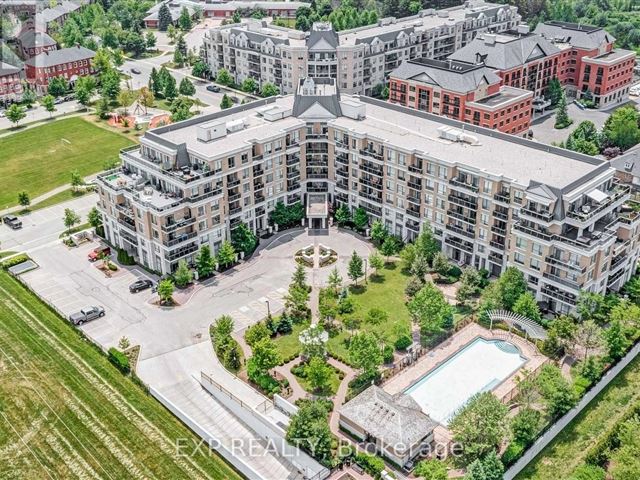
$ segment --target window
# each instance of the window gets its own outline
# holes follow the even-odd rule
[[[516,246],[517,248],[526,249],[527,247],[527,240],[522,237],[517,236],[516,239]]]
[[[519,264],[524,264],[524,260],[525,258],[523,254],[518,252],[517,251],[514,255],[514,262],[518,263]]]
[[[542,245],[534,242],[532,244],[532,253],[539,256],[542,255]]]
[[[534,270],[540,271],[541,264],[540,260],[533,258],[530,261],[530,268]]]

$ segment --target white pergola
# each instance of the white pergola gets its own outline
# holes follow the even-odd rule
[[[545,329],[536,322],[530,319],[516,313],[504,310],[492,310],[487,312],[491,322],[490,329],[491,331],[494,322],[503,322],[509,325],[509,331],[511,334],[511,330],[514,326],[525,332],[525,338],[532,337],[530,338],[543,340],[547,338],[547,333]]]

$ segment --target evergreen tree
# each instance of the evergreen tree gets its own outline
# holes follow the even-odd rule
[[[209,245],[202,245],[195,259],[196,269],[200,278],[205,278],[213,274],[215,265],[215,261],[212,255],[211,249]]]
[[[233,105],[233,103],[230,98],[227,94],[224,94],[220,104],[220,108],[224,110],[225,109],[231,108]]]
[[[178,20],[178,23],[180,27],[183,31],[189,31],[192,27],[193,26],[191,16],[186,6],[183,6]]]
[[[176,82],[174,77],[170,73],[165,79],[163,94],[164,98],[171,100],[177,96],[178,92],[176,86]]]
[[[563,91],[558,102],[555,121],[554,128],[558,129],[562,129],[568,127],[572,122],[568,115],[566,97],[565,93]]]
[[[464,480],[486,480],[486,476],[484,471],[484,467],[478,458],[467,467],[467,471]]]
[[[348,208],[346,204],[341,204],[334,214],[334,219],[339,226],[343,226],[351,221],[351,213]]]
[[[493,450],[488,454],[486,455],[482,462],[485,478],[487,480],[502,480],[504,472],[504,466],[501,461],[498,457],[495,450]]]
[[[177,286],[182,288],[187,286],[193,279],[193,275],[188,265],[185,260],[179,260],[178,267],[174,274],[174,278]]]
[[[194,95],[196,91],[194,86],[192,82],[190,81],[188,77],[184,77],[181,81],[179,87],[179,92],[181,95],[190,96]]]
[[[362,258],[358,255],[356,251],[354,250],[348,265],[348,275],[351,280],[357,285],[358,279],[364,275],[363,266],[363,262]]]
[[[558,104],[563,93],[563,90],[559,80],[556,76],[549,82],[547,89],[547,93],[552,106],[554,107]]]
[[[220,265],[226,267],[232,264],[235,260],[236,252],[232,244],[228,241],[224,241],[221,246],[217,254],[217,260]]]
[[[158,12],[158,29],[165,32],[172,23],[172,19],[170,11],[167,5],[167,3],[163,3],[160,8]]]

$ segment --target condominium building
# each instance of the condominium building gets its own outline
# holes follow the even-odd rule
[[[205,57],[214,75],[221,69],[227,69],[239,84],[246,78],[253,78],[260,84],[267,82],[275,83],[283,93],[294,93],[300,79],[309,76],[335,78],[341,91],[352,94],[369,93],[376,87],[385,83],[390,72],[405,60],[423,57],[442,59],[468,43],[481,31],[501,32],[516,28],[520,18],[515,7],[474,0],[460,6],[442,10],[424,10],[414,16],[398,19],[392,17],[381,19],[378,24],[340,32],[334,32],[330,24],[320,23],[314,25],[309,33],[271,25],[258,21],[216,27],[207,33],[204,40]]]
[[[297,94],[266,99],[148,131],[142,137],[140,146],[122,152],[122,168],[99,176],[99,208],[105,220],[105,233],[110,242],[131,252],[144,266],[165,273],[175,269],[180,258],[191,262],[202,243],[217,248],[242,221],[256,232],[267,228],[269,214],[279,200],[287,204],[301,201],[306,204],[310,226],[320,226],[330,204],[364,208],[372,219],[381,219],[390,231],[407,241],[415,238],[423,228],[432,228],[447,255],[456,262],[487,269],[496,276],[509,264],[523,270],[533,293],[557,312],[571,311],[581,290],[602,292],[620,287],[634,273],[638,258],[639,215],[631,208],[629,187],[617,184],[613,168],[603,160],[370,98],[340,94],[333,79],[301,80]]]
[[[531,117],[533,93],[528,90],[502,85],[502,80],[493,70],[482,65],[471,64],[449,60],[432,60],[423,58],[405,62],[391,73],[389,84],[389,101],[420,110],[433,113],[476,125],[495,129],[502,132],[516,134],[528,131]]]
[[[14,102],[22,100],[23,89],[20,72],[20,69],[7,63],[0,61],[0,103],[5,104],[9,102]]]
[[[80,77],[94,74],[95,70],[91,62],[96,53],[91,50],[78,45],[79,46],[57,50],[45,51],[27,60],[24,64],[26,79],[38,93],[43,94],[47,91],[48,85],[50,80],[56,77],[62,77],[68,82],[72,84]]]

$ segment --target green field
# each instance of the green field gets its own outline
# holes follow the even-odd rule
[[[55,314],[7,274],[0,271],[0,453],[0,479],[23,479],[92,478],[109,479],[142,478],[175,479],[236,479],[240,478],[224,461],[207,449],[193,449],[199,439],[156,401],[128,378],[119,373],[93,345],[85,340],[65,321]],[[186,445],[180,450],[176,445]]]
[[[2,138],[0,152],[0,177],[2,181],[0,192],[0,209],[16,205],[18,192],[25,190],[32,199],[61,185],[69,183],[71,171],[78,170],[81,175],[85,176],[102,170],[107,160],[111,161],[118,158],[119,149],[132,144],[126,137],[99,127],[79,117],[72,117],[25,130]]]
[[[584,463],[588,451],[600,437],[622,418],[627,411],[640,401],[640,357],[638,357],[610,383],[568,427],[563,430],[547,448],[517,476],[517,480],[556,480],[569,478],[576,468]]]

